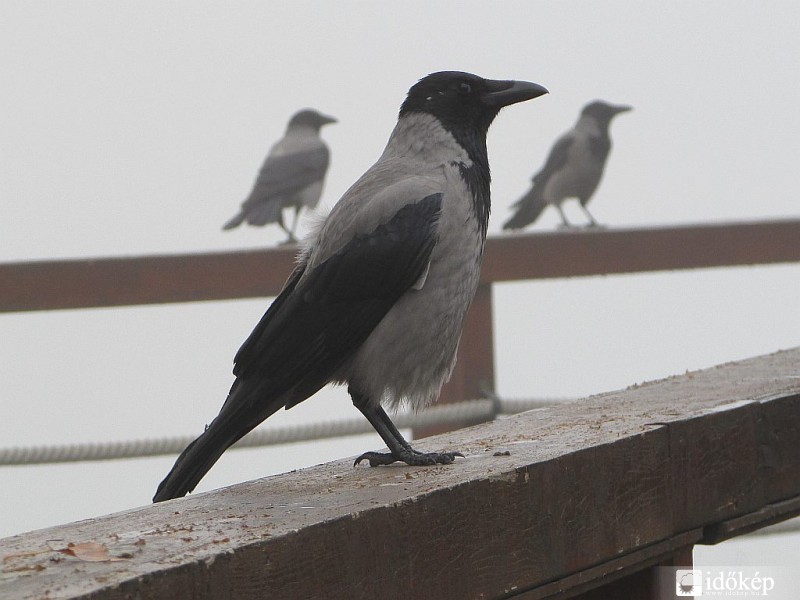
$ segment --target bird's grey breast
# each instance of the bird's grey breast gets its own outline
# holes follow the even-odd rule
[[[427,268],[418,282],[399,299],[373,331],[348,365],[343,379],[354,383],[371,397],[394,407],[406,399],[416,409],[434,400],[452,371],[465,315],[477,288],[484,237],[471,205],[470,191],[462,178],[457,165],[440,166],[440,178],[435,178],[442,193],[442,206],[436,233],[436,243]]]
[[[548,181],[544,194],[545,200],[550,203],[558,203],[567,198],[577,198],[586,199],[591,195],[599,182],[603,171],[604,158],[599,159],[594,149],[593,144],[600,132],[590,127],[582,128],[576,128],[571,134],[572,143],[568,147],[567,158],[562,168],[553,174]]]
[[[398,299],[337,376],[337,380],[356,386],[365,396],[394,406],[406,399],[417,408],[436,398],[443,383],[448,379],[453,366],[464,319],[477,287],[486,231],[474,209],[474,196],[462,172],[473,166],[464,149],[430,115],[413,115],[412,119],[401,119],[380,159],[342,196],[306,253],[310,269],[339,252],[353,236],[368,235],[381,225],[390,221],[400,210],[433,194],[441,194],[441,205],[434,232],[435,242],[428,264],[416,282]]]

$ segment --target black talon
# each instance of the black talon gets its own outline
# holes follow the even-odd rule
[[[390,451],[389,453],[367,452],[359,456],[354,462],[354,466],[365,460],[369,461],[371,467],[391,464],[395,462],[402,462],[410,466],[427,466],[439,464],[445,465],[453,463],[456,457],[465,457],[461,452],[425,453],[415,450],[403,437],[380,405],[374,405],[368,401],[368,398],[356,392],[350,386],[348,390],[353,400],[354,405],[359,409],[373,426],[387,445]]]
[[[364,460],[368,460],[371,467],[387,465],[397,462],[402,462],[410,466],[429,466],[439,464],[443,465],[452,464],[456,457],[464,457],[463,453],[457,452],[431,453],[423,453],[415,450],[409,446],[407,449],[397,455],[390,453],[367,452],[359,456],[354,463],[354,467]]]

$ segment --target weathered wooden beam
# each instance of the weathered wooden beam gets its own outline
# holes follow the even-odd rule
[[[788,220],[637,228],[589,229],[571,230],[548,233],[507,235],[491,238],[487,244],[482,273],[482,282],[490,282],[689,269],[742,265],[800,262],[800,219]]]
[[[793,513],[800,514],[800,497],[794,497],[787,500],[767,505],[756,511],[716,523],[705,528],[703,539],[698,543],[707,544],[716,544],[736,536],[743,535],[785,520],[785,515]]]
[[[661,598],[656,594],[658,579],[656,569],[660,566],[678,566],[684,568],[691,568],[692,562],[691,549],[702,536],[702,529],[696,529],[648,546],[640,551],[629,553],[559,580],[513,596],[515,600],[541,600],[549,598],[574,598],[578,600],[654,600]],[[598,586],[598,581],[602,581],[602,585]]]
[[[65,260],[0,264],[0,312],[69,309],[233,299],[274,296],[280,291],[294,264],[296,247],[283,246],[265,250],[257,250],[198,254]]]
[[[389,467],[354,469],[350,458],[182,499],[0,540],[0,598],[160,599],[317,598],[492,598],[518,595],[529,599],[581,593],[679,556],[721,523],[747,522],[744,528],[727,527],[726,536],[800,512],[800,381],[798,348],[530,412],[423,441],[421,447],[459,449],[467,456],[450,466],[429,468]]]
[[[567,230],[549,233],[527,233],[491,237],[487,242],[482,278],[483,283],[529,279],[789,262],[800,262],[800,219],[790,220],[647,228]],[[277,295],[292,268],[296,247],[283,247],[269,249],[174,256],[149,256],[0,264],[0,312],[48,310],[261,297]]]

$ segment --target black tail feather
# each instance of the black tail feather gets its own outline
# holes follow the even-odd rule
[[[222,230],[228,230],[233,229],[239,226],[244,220],[246,215],[245,215],[244,211],[242,211],[236,215],[224,224]]]
[[[515,202],[513,206],[517,207],[517,211],[503,226],[503,230],[516,229],[520,229],[536,221],[544,210],[546,204],[536,190],[536,187],[532,187],[522,198]]]
[[[264,391],[257,387],[250,389],[250,386],[239,386],[240,380],[236,380],[220,413],[200,436],[188,445],[179,456],[171,470],[158,486],[153,502],[159,502],[183,496],[192,491],[203,477],[217,461],[225,451],[260,423],[286,404],[283,400],[275,397],[269,402],[263,404],[257,414],[244,416],[240,413],[249,408],[248,397]]]
[[[242,436],[223,435],[213,423],[207,430],[184,449],[171,470],[158,487],[152,502],[159,502],[183,496],[193,490],[202,478],[211,468],[225,451],[229,447]]]

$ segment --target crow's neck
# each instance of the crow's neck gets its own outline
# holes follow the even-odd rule
[[[413,112],[402,116],[390,138],[384,156],[403,156],[422,161],[427,164],[445,164],[458,167],[461,175],[471,193],[474,215],[485,238],[490,210],[490,174],[486,144],[486,131],[448,126],[430,114]]]
[[[459,166],[461,175],[471,192],[475,217],[479,223],[482,235],[485,239],[491,207],[490,189],[491,175],[486,144],[486,131],[480,131],[473,129],[461,129],[454,127],[448,129],[459,145],[463,147],[470,159],[470,163],[461,162]]]

